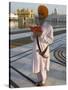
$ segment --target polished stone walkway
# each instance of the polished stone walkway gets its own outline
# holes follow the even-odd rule
[[[38,82],[37,77],[36,75],[32,73],[32,44],[33,43],[22,46],[14,48],[11,48],[10,51],[11,52],[10,55],[10,87],[36,87],[35,84],[35,82]],[[55,58],[54,53],[56,49],[57,51],[57,49],[62,47],[66,47],[66,34],[63,34],[55,36],[54,41],[52,45],[50,45],[51,58],[50,71],[49,70],[48,75],[47,86],[63,85],[67,84],[66,83],[66,66],[63,65],[63,63],[62,65],[60,61]],[[63,50],[63,55],[65,55],[64,51]]]

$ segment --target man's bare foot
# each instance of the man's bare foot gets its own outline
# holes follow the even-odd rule
[[[47,83],[43,83],[45,84],[42,84],[42,86],[47,86]]]

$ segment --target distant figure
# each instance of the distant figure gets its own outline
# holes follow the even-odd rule
[[[48,15],[48,8],[46,6],[42,5],[41,4],[38,8],[38,13],[39,21],[39,25],[31,28],[32,32],[32,34],[31,38],[33,41],[33,73],[37,74],[38,80],[40,82],[36,83],[37,86],[41,86],[46,85],[47,75],[47,71],[49,71],[50,62],[50,58],[49,45],[50,44],[53,42],[53,30],[52,26],[48,24],[45,22]]]

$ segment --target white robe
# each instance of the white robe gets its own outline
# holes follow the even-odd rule
[[[33,68],[32,71],[33,69],[33,73],[37,73],[44,70],[44,68],[48,70],[49,72],[50,60],[50,56],[49,45],[48,48],[45,54],[45,56],[49,57],[48,58],[44,58],[40,55],[39,55],[38,51],[37,53],[38,48],[37,44],[36,39],[31,36],[31,38],[33,41],[33,64],[32,62],[33,66],[32,64]],[[41,26],[42,28],[43,33],[42,34],[39,38],[39,42],[41,50],[42,52],[46,47],[46,46],[52,43],[53,41],[53,30],[52,26],[46,23],[45,23]]]

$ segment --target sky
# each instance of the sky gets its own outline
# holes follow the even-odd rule
[[[23,2],[25,3],[21,2],[11,2],[10,7],[12,13],[15,13],[17,9],[22,9],[23,8],[28,9],[26,8],[32,9],[37,11],[37,9],[40,4],[41,3],[27,3]],[[66,6],[65,5],[61,5],[51,4],[43,4],[47,6],[49,10],[49,14],[50,14],[55,11],[54,10],[56,7],[58,14],[66,14]]]

